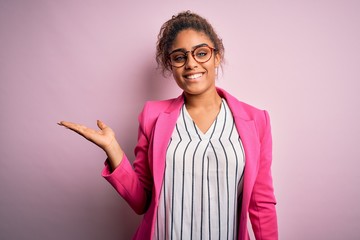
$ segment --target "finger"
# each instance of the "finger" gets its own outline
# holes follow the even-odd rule
[[[64,121],[61,121],[57,123],[57,124],[66,128],[69,128],[69,125],[73,124],[72,123]]]
[[[56,123],[59,125],[62,126],[65,126],[63,125],[64,121],[60,121]]]
[[[58,124],[67,128],[73,129],[71,128],[76,128],[79,124],[74,123],[65,121],[60,121]]]
[[[106,128],[107,126],[105,123],[100,120],[97,120],[97,126],[102,130]]]
[[[82,135],[84,134],[84,132],[87,128],[86,126],[70,122],[65,121],[61,121],[60,123],[59,121],[59,125],[63,126],[78,133]]]

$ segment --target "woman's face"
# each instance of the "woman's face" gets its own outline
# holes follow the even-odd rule
[[[180,67],[172,67],[172,72],[175,80],[178,85],[186,94],[197,95],[204,93],[215,89],[216,69],[220,63],[220,56],[213,51],[211,58],[206,62],[200,63],[195,60],[189,51],[187,54],[187,60],[184,66]],[[184,30],[179,32],[169,52],[177,51],[175,50],[190,51],[196,47],[205,44],[210,47],[214,48],[213,43],[205,33],[196,31],[191,29]]]

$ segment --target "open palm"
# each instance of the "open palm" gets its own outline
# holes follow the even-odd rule
[[[96,130],[92,129],[80,124],[64,121],[59,122],[58,124],[67,128],[77,133],[98,146],[104,150],[107,151],[107,150],[113,142],[115,139],[115,134],[113,130],[102,122],[103,121],[98,120],[97,123],[98,128],[99,126],[99,130]]]

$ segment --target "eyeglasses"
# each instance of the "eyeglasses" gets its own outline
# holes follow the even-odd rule
[[[200,63],[204,63],[210,60],[212,56],[212,53],[217,50],[207,45],[199,45],[201,46],[196,46],[193,50],[189,51],[186,51],[182,49],[178,49],[173,51],[169,53],[169,62],[171,66],[178,68],[182,67],[186,64],[188,57],[188,53],[191,53],[196,62]]]

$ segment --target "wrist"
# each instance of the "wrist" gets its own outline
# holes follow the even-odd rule
[[[110,166],[111,166],[112,170],[114,170],[120,163],[122,159],[124,154],[120,146],[116,140],[114,139],[104,150],[108,158]]]

